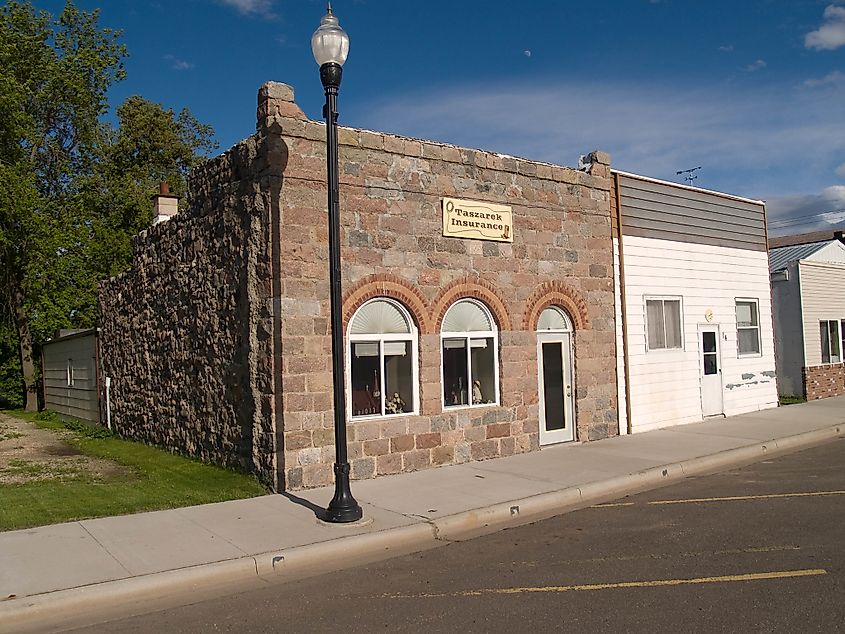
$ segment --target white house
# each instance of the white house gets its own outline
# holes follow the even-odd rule
[[[778,406],[764,203],[757,201],[627,173],[614,171],[615,222],[614,238],[617,305],[618,375],[621,434],[689,423],[715,416],[728,416]]]
[[[779,390],[782,395],[797,396],[812,399],[845,394],[845,272],[845,244],[829,235],[827,239],[817,240],[818,234],[805,237],[795,236],[772,242],[783,245],[770,250],[770,258]],[[816,239],[810,242],[802,242],[807,239]]]

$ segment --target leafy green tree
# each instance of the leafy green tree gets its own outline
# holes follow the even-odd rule
[[[205,160],[207,153],[217,147],[211,126],[202,124],[185,108],[178,113],[138,96],[131,96],[117,110],[118,128],[111,131],[102,150],[101,159],[82,189],[85,207],[95,211],[90,242],[90,269],[101,279],[117,274],[129,267],[131,256],[131,238],[151,224],[153,217],[151,196],[158,192],[160,182],[167,181],[174,195],[184,196],[186,176],[189,170]]]
[[[119,33],[98,27],[98,12],[80,12],[70,0],[57,18],[44,11],[36,12],[30,3],[12,0],[0,8],[0,265],[0,290],[3,300],[0,319],[16,331],[27,410],[36,409],[34,343],[48,332],[78,318],[79,292],[73,287],[80,279],[89,223],[79,215],[77,176],[91,172],[102,137],[100,118],[107,110],[106,92],[111,84],[123,78],[124,45],[119,42]]]

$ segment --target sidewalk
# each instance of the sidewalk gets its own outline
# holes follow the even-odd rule
[[[354,495],[364,508],[365,520],[356,526],[328,526],[316,520],[315,511],[327,505],[334,491],[328,488],[120,517],[95,519],[0,534],[0,631],[14,631],[107,604],[161,597],[181,589],[243,582],[249,579],[314,574],[404,554],[522,524],[664,484],[685,477],[711,472],[845,436],[845,396],[583,444],[559,445],[528,454],[352,483]]]

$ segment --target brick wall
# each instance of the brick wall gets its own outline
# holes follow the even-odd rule
[[[845,394],[845,364],[824,365],[811,367],[804,367],[802,371],[804,382],[804,392],[806,400],[812,400]]]
[[[617,434],[614,302],[609,191],[611,184],[607,154],[595,153],[590,173],[466,148],[341,127],[339,137],[344,312],[345,324],[364,301],[377,296],[391,297],[406,306],[419,328],[420,415],[350,422],[348,430],[352,477],[361,478],[526,452],[539,448],[537,373],[535,322],[542,308],[553,303],[566,308],[576,325],[575,346],[577,432],[581,441]],[[320,486],[332,481],[333,448],[326,215],[324,126],[296,115],[280,120],[288,155],[281,201],[282,323],[285,478],[290,488]],[[463,297],[476,297],[489,307],[500,330],[500,406],[444,411],[441,400],[439,321],[451,303]],[[446,196],[485,201],[513,206],[515,240],[510,244],[442,237],[440,199]],[[297,113],[291,103],[276,109]]]
[[[362,478],[532,451],[539,447],[536,323],[543,307],[563,306],[575,325],[574,352],[577,439],[592,440],[617,434],[615,347],[609,157],[598,151],[588,172],[437,143],[341,127],[339,132],[344,324],[368,298],[390,297],[404,305],[419,328],[419,414],[353,421],[347,426],[353,478]],[[252,470],[275,489],[319,486],[331,482],[334,456],[325,163],[325,125],[306,119],[288,86],[270,83],[259,91],[257,134],[190,174],[188,211],[138,237],[132,271],[102,286],[100,300],[104,370],[113,380],[113,420],[121,433],[178,449],[207,460]],[[500,405],[444,410],[441,400],[439,324],[450,304],[464,297],[476,298],[489,308],[499,330]],[[442,237],[440,199],[446,195],[513,206],[513,244]]]

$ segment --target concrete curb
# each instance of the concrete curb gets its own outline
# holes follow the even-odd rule
[[[701,475],[814,446],[836,438],[845,432],[845,422],[822,429],[724,451],[711,455],[647,469],[643,471],[496,504],[406,526],[374,532],[341,537],[337,539],[255,555],[36,595],[0,602],[0,631],[36,631],[71,614],[80,614],[106,604],[157,599],[178,591],[195,590],[250,580],[304,577],[375,562],[436,547],[452,541],[460,541],[548,518],[618,497],[656,488],[692,475]]]
[[[730,466],[737,466],[811,447],[832,440],[845,433],[845,423],[805,433],[722,451],[711,455],[650,468],[643,471],[594,482],[456,514],[433,521],[438,539],[448,541],[462,541],[508,528],[523,525],[622,496],[656,488],[687,477],[712,473]]]
[[[381,531],[342,537],[329,541],[178,569],[99,583],[0,602],[0,632],[39,631],[48,624],[107,605],[127,601],[140,602],[157,599],[174,593],[246,582],[258,579],[268,580],[284,576],[293,579],[375,562],[444,545],[435,539],[434,526],[423,520],[416,524]]]

